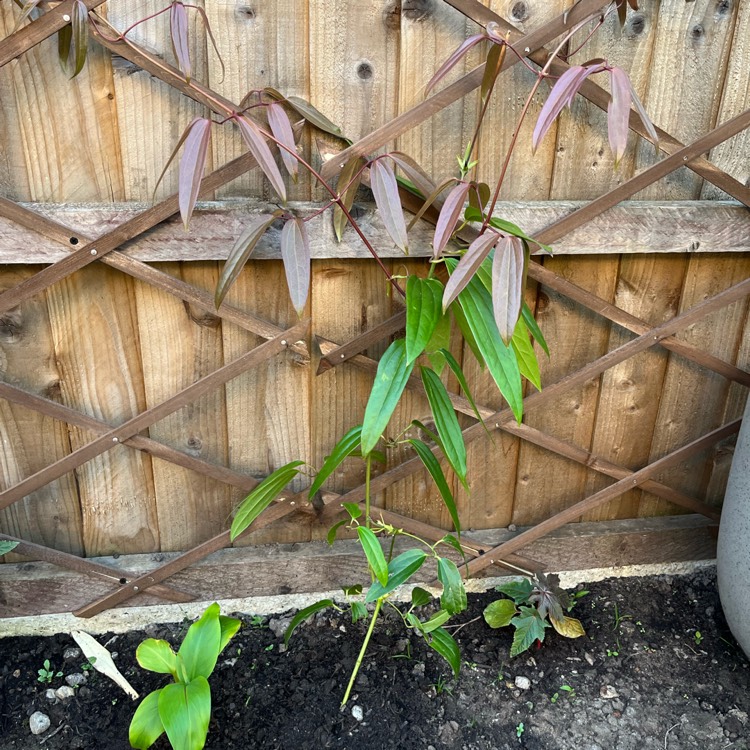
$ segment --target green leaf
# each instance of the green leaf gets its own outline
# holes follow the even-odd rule
[[[220,616],[219,621],[221,634],[220,639],[219,653],[221,653],[231,639],[237,632],[241,626],[241,620],[224,616]]]
[[[453,637],[444,628],[440,627],[432,631],[428,644],[449,663],[453,671],[454,677],[458,677],[461,663],[459,647]]]
[[[475,357],[481,368],[484,368],[486,364],[483,356],[474,337],[474,335],[470,327],[462,309],[459,304],[451,304],[450,309],[458,326],[464,340],[471,350]],[[454,259],[447,259],[446,262],[447,263]]]
[[[467,598],[463,580],[457,566],[450,559],[444,558],[438,558],[438,578],[443,586],[443,592],[441,596],[441,607],[450,614],[457,614],[467,608]]]
[[[147,750],[165,731],[162,721],[159,715],[158,702],[161,690],[154,690],[139,705],[131,721],[129,728],[129,741],[132,747],[138,750]]]
[[[150,671],[158,673],[171,674],[177,681],[177,657],[169,643],[164,640],[158,640],[150,638],[145,640],[137,647],[136,654],[136,659],[141,667]]]
[[[277,497],[284,488],[299,472],[298,467],[304,464],[304,461],[297,460],[286,464],[273,472],[264,480],[243,500],[237,511],[230,530],[230,538],[233,542],[239,535],[243,533],[268,505]]]
[[[421,624],[420,630],[424,633],[430,633],[443,625],[450,619],[451,615],[452,614],[442,608],[426,621]]]
[[[294,96],[285,97],[278,91],[270,87],[265,87],[264,92],[277,101],[285,102],[309,122],[317,128],[334,136],[341,137],[341,129],[324,115],[310,103],[300,97]]]
[[[365,599],[365,603],[372,602],[388,594],[407,581],[422,565],[426,558],[426,553],[418,549],[410,549],[393,559],[388,566],[387,586],[382,585],[379,581],[374,582],[368,591]]]
[[[515,224],[497,217],[492,217],[489,222],[490,225],[499,230],[506,233],[517,237],[523,239],[536,245],[543,249],[550,254],[552,254],[552,249],[549,245],[539,242],[525,233]]]
[[[549,358],[550,353],[548,346],[543,334],[528,305],[524,302],[521,309],[522,317],[535,340],[537,341]]]
[[[178,652],[185,664],[186,678],[189,682],[200,676],[208,679],[214,668],[221,649],[222,634],[219,619],[219,605],[215,603],[208,607],[202,616],[190,626]]]
[[[205,677],[200,675],[187,684],[180,683],[170,684],[161,689],[158,699],[159,714],[172,747],[176,750],[202,750],[205,744],[211,714],[211,697],[210,688]]]
[[[407,363],[405,339],[398,339],[389,346],[379,362],[375,379],[365,411],[361,437],[362,451],[365,456],[374,449],[378,441],[385,430],[412,371],[414,365]]]
[[[496,590],[511,598],[517,604],[527,602],[533,590],[533,585],[528,578],[523,578],[518,580],[514,580],[497,586]]]
[[[443,314],[440,318],[431,338],[426,347],[426,353],[430,363],[437,374],[441,373],[446,363],[446,359],[444,353],[448,348],[450,344],[451,328],[451,323],[449,315]]]
[[[14,541],[10,541],[0,540],[0,556],[4,555],[10,552],[18,546],[19,542]]]
[[[539,390],[541,390],[541,379],[539,365],[533,346],[529,337],[529,333],[523,318],[519,318],[517,322],[511,342],[511,346],[515,352],[521,374],[525,377]]]
[[[326,539],[329,546],[332,546],[336,538],[337,533],[340,528],[345,525],[349,523],[349,519],[343,519],[332,526],[328,531]]]
[[[308,495],[311,499],[321,487],[326,480],[340,464],[360,446],[362,427],[361,425],[356,425],[347,432],[338,442],[334,447],[333,451],[325,460],[322,466],[310,488]]]
[[[500,599],[491,603],[484,609],[483,614],[484,619],[491,628],[499,628],[508,626],[517,612],[516,607],[513,601],[509,599]]]
[[[516,628],[510,654],[512,658],[527,650],[535,641],[543,641],[545,636],[544,629],[550,625],[540,617],[537,610],[532,607],[523,607],[518,615],[511,620],[511,624]]]
[[[406,350],[408,363],[413,363],[424,350],[432,337],[438,322],[442,316],[441,305],[443,286],[437,279],[421,278],[412,275],[407,279],[406,298]]]
[[[323,599],[299,611],[292,619],[284,635],[284,644],[288,645],[289,640],[294,630],[303,622],[308,619],[317,612],[335,605],[332,599]]]
[[[412,591],[411,595],[412,607],[418,607],[423,606],[432,601],[432,596],[429,592],[422,588],[417,586]]]
[[[432,477],[437,487],[443,501],[451,517],[457,534],[460,536],[461,530],[460,521],[455,501],[451,492],[439,463],[430,449],[425,443],[417,439],[410,439],[406,441],[412,446]]]
[[[460,365],[450,352],[446,350],[440,350],[459,383],[462,392],[472,408],[479,422],[484,425],[484,421],[473,398],[467,381]],[[487,429],[485,425],[485,430]]]
[[[388,582],[388,566],[379,540],[375,534],[368,528],[361,526],[357,528],[359,539],[373,573],[379,582],[385,587]]]
[[[361,507],[356,503],[352,503],[346,502],[342,503],[342,507],[347,511],[352,521],[360,518],[363,514]]]
[[[365,604],[361,602],[356,601],[351,603],[351,611],[352,623],[356,623],[358,620],[366,618],[368,613]]]
[[[348,597],[353,596],[357,596],[361,594],[363,590],[362,584],[354,584],[354,585],[342,588],[343,593]]]
[[[441,541],[448,544],[460,554],[465,559],[465,553],[460,542],[456,537],[451,534],[448,534],[443,537]]]
[[[424,387],[431,409],[437,430],[446,458],[464,486],[468,489],[466,478],[466,449],[461,429],[454,409],[449,396],[442,382],[437,374],[428,368],[420,367]]]

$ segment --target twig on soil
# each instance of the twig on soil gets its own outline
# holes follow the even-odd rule
[[[454,629],[453,636],[455,636],[462,629],[468,625],[472,624],[472,623],[482,619],[481,615],[476,617],[461,624],[453,625],[446,625],[442,626],[446,629]]]
[[[664,746],[665,750],[667,750],[667,737],[670,732],[680,724],[673,724],[666,732],[664,738]]]
[[[48,735],[40,740],[40,745],[44,743],[51,738],[57,734],[65,725],[64,721],[59,724],[57,728]]]

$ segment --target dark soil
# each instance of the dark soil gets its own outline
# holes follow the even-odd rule
[[[297,630],[286,653],[277,634],[287,622],[243,616],[244,626],[225,651],[212,677],[213,711],[207,747],[300,750],[323,748],[483,749],[572,750],[748,750],[750,746],[750,668],[727,629],[718,601],[713,570],[687,576],[617,579],[590,584],[573,612],[584,624],[588,637],[569,642],[550,630],[542,648],[510,660],[511,631],[492,631],[479,619],[457,633],[464,662],[459,680],[454,680],[446,663],[417,637],[407,638],[397,617],[381,621],[352,698],[343,712],[338,707],[365,628],[325,612]],[[0,745],[4,749],[128,749],[128,725],[136,705],[107,678],[95,672],[69,700],[50,705],[36,673],[46,659],[67,674],[80,671],[82,656],[63,657],[74,644],[68,636],[0,639]],[[154,626],[144,632],[97,638],[117,654],[116,664],[142,696],[165,683],[165,676],[142,671],[134,661],[135,648],[144,637],[161,637],[178,644],[188,625]],[[30,735],[28,717],[36,710],[50,715],[51,728],[41,736]],[[469,610],[459,622],[477,617],[496,594],[470,595]],[[517,676],[531,682],[526,690],[516,686]],[[169,746],[163,737],[154,747],[163,750]],[[57,677],[50,687],[65,684]],[[364,712],[360,722],[353,713]]]

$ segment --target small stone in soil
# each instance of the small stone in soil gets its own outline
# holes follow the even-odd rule
[[[522,676],[515,676],[515,685],[518,689],[523,690],[529,690],[531,687],[531,682],[529,678]]]
[[[613,686],[609,685],[605,685],[600,688],[600,697],[607,699],[613,699],[619,697],[619,693],[617,691]]]
[[[50,720],[47,715],[37,711],[32,714],[29,719],[29,723],[32,734],[37,735],[41,734],[49,729],[50,725]]]
[[[76,660],[81,658],[82,654],[81,649],[74,647],[66,648],[63,654],[63,658],[65,661],[72,660]]]
[[[67,685],[61,687],[54,691],[57,699],[61,701],[72,698],[76,694],[73,688]]]
[[[360,706],[356,705],[352,709],[352,716],[359,722],[363,721],[364,715],[363,710]]]
[[[65,677],[65,681],[69,686],[74,687],[83,685],[87,682],[87,678],[85,674],[81,673],[73,673]]]
[[[54,704],[58,700],[56,695],[56,691],[50,688],[45,691],[45,697],[47,701]]]

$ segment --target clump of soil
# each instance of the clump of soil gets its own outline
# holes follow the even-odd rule
[[[511,629],[490,630],[481,619],[482,610],[497,594],[469,595],[469,609],[457,622],[470,622],[456,633],[464,661],[459,679],[454,680],[446,663],[420,640],[405,633],[396,614],[380,623],[349,704],[342,712],[339,705],[365,629],[327,611],[296,631],[285,653],[281,636],[288,619],[242,616],[244,625],[223,654],[211,679],[213,708],[207,748],[310,750],[321,748],[511,750],[749,750],[750,667],[729,632],[720,609],[713,570],[703,570],[688,576],[614,579],[577,587],[590,592],[579,599],[573,612],[584,624],[588,636],[570,642],[549,630],[543,647],[510,660]],[[51,705],[44,693],[65,683],[56,677],[50,687],[36,680],[44,659],[66,674],[80,672],[82,657],[64,653],[76,644],[67,636],[0,639],[0,736],[4,750],[28,750],[32,748],[119,750],[128,748],[127,729],[136,704],[104,676],[93,672],[72,698]],[[189,622],[98,639],[116,653],[116,664],[142,696],[166,683],[165,677],[140,670],[134,659],[135,648],[146,637],[164,638],[178,646]],[[39,710],[51,718],[50,729],[36,737],[29,732],[29,716]],[[163,737],[153,747],[164,750],[170,746]]]

